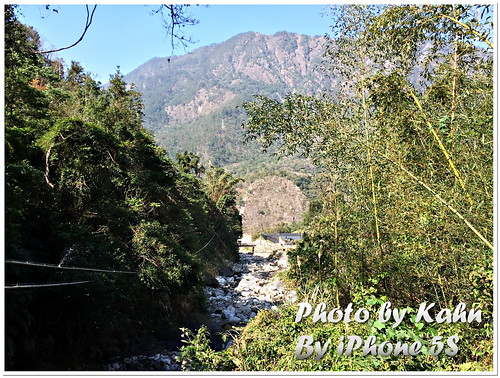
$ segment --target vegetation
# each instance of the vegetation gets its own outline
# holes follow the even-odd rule
[[[323,67],[338,85],[337,91],[314,95],[294,93],[275,99],[260,95],[242,105],[249,118],[244,125],[246,138],[281,156],[303,155],[317,166],[312,183],[307,175],[296,177],[316,195],[303,222],[304,238],[289,254],[288,282],[299,292],[301,301],[336,309],[365,308],[371,316],[366,322],[313,322],[310,317],[296,323],[297,305],[285,305],[270,311],[260,311],[234,340],[232,347],[219,353],[211,349],[206,327],[195,333],[184,329],[185,344],[179,357],[185,370],[247,370],[478,371],[493,370],[493,75],[491,5],[444,5],[351,6],[333,7],[333,34],[327,46]],[[204,272],[211,271],[225,260],[237,259],[236,241],[242,230],[233,186],[240,180],[218,167],[204,168],[199,157],[186,151],[174,163],[141,126],[143,106],[140,96],[117,71],[106,90],[76,63],[63,73],[60,63],[38,54],[39,35],[16,20],[14,6],[5,6],[5,27],[6,259],[6,363],[8,369],[64,369],[93,368],[86,361],[97,363],[132,340],[139,328],[150,329],[159,321],[176,321],[202,305],[201,283]],[[348,356],[336,353],[340,342],[349,336],[376,337],[379,342],[422,343],[421,352],[411,357],[355,352]],[[480,321],[418,321],[417,314],[420,303],[436,303],[428,314],[435,319],[440,309],[453,309],[463,303],[482,314]],[[305,335],[331,346],[323,358],[298,358],[295,353],[298,337]],[[373,316],[387,302],[408,313],[395,328]],[[458,337],[457,353],[432,353],[435,338]],[[63,286],[21,288],[25,284],[55,283]],[[24,261],[52,264],[48,266],[19,265]],[[187,92],[178,92],[174,102],[182,103]]]
[[[289,255],[291,268],[288,274],[305,301],[314,305],[323,302],[327,308],[365,307],[373,314],[386,301],[410,314],[395,328],[371,319],[367,322],[313,324],[310,320],[294,323],[297,306],[284,306],[278,311],[260,312],[240,334],[229,357],[239,370],[464,370],[493,370],[493,105],[492,10],[490,6],[468,5],[356,6],[334,8],[334,27],[325,58],[324,69],[341,80],[338,93],[313,96],[292,93],[280,100],[259,96],[243,105],[250,118],[245,127],[248,139],[257,141],[266,149],[274,145],[282,155],[302,154],[311,158],[321,171],[315,178],[318,198],[312,202],[303,240]],[[349,356],[338,355],[336,349],[343,335],[376,336],[378,341],[422,341],[422,353],[412,356],[361,355],[359,351]],[[483,314],[480,322],[416,322],[415,316],[420,303],[436,303],[430,314],[435,317],[440,309],[453,309],[461,302]],[[293,349],[300,335],[310,335],[324,343],[329,339],[335,347],[320,359],[297,359]],[[457,336],[459,353],[431,355],[432,339],[443,336],[443,340]]]
[[[304,36],[283,32],[270,36],[250,32],[237,35],[225,42],[197,49],[189,54],[170,58],[154,58],[124,77],[127,82],[136,84],[142,93],[145,107],[144,126],[153,132],[157,141],[172,156],[185,150],[192,151],[211,164],[222,167],[234,174],[249,179],[257,174],[261,177],[278,172],[312,173],[312,167],[305,159],[292,156],[278,160],[272,155],[273,149],[266,154],[262,154],[257,143],[242,144],[243,132],[240,126],[247,118],[245,111],[239,106],[245,101],[251,100],[253,94],[284,96],[289,90],[311,93],[330,83],[323,73],[314,68],[321,63],[321,38]]]
[[[17,21],[14,6],[5,6],[5,193],[6,321],[6,367],[10,370],[78,369],[101,368],[102,361],[111,354],[119,352],[139,334],[163,322],[178,324],[187,314],[203,308],[202,283],[203,273],[238,257],[236,241],[241,232],[241,220],[236,209],[231,175],[225,174],[224,201],[213,202],[211,184],[198,176],[199,171],[186,169],[186,161],[175,162],[166,157],[166,153],[141,125],[143,107],[139,94],[125,83],[119,71],[112,77],[106,90],[74,61],[65,73],[60,63],[38,53],[39,41],[37,33]],[[76,270],[60,269],[74,266]]]

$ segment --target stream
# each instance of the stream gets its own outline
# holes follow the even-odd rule
[[[218,275],[204,289],[207,301],[207,309],[210,315],[209,330],[229,333],[236,328],[242,328],[261,310],[277,309],[278,305],[287,302],[295,302],[297,298],[296,291],[288,290],[276,274],[287,269],[288,263],[285,249],[280,245],[267,242],[257,243],[254,253],[240,249],[240,261],[220,270]],[[116,357],[104,368],[111,371],[124,371],[128,370],[143,371],[177,371],[182,369],[176,358],[179,354],[178,350],[169,350],[167,346],[160,352],[154,353],[155,348],[151,347],[149,353],[145,345],[145,350],[141,353],[126,358]],[[228,348],[232,343],[231,339],[225,343],[215,345],[214,349],[218,350]],[[167,334],[162,338],[168,338]],[[152,339],[152,343],[158,341]]]

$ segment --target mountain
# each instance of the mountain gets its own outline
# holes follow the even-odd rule
[[[331,83],[319,68],[323,53],[323,38],[283,32],[270,36],[254,32],[247,32],[236,36],[222,43],[200,48],[182,56],[152,59],[125,76],[125,81],[136,84],[136,89],[142,93],[145,107],[145,127],[153,132],[158,143],[172,155],[188,150],[200,155],[205,163],[221,166],[239,175],[246,176],[255,169],[271,173],[296,172],[300,175],[311,170],[311,165],[304,159],[286,158],[279,161],[270,155],[262,155],[256,143],[243,144],[243,132],[240,127],[246,116],[241,106],[244,100],[252,100],[252,95],[259,94],[278,99],[291,92],[310,93],[331,89]]]
[[[240,213],[243,219],[244,234],[254,235],[265,230],[270,230],[274,226],[291,224],[302,221],[303,215],[308,210],[308,202],[306,197],[298,187],[291,181],[283,177],[273,176],[267,176],[249,183],[245,183],[241,189],[241,200]]]

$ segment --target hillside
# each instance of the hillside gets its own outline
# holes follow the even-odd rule
[[[280,224],[289,224],[302,221],[302,216],[307,210],[308,202],[305,196],[297,186],[291,181],[283,177],[272,176],[268,176],[244,185],[240,192],[241,196],[241,205],[240,210],[243,220],[243,233],[252,235]]]
[[[125,80],[136,85],[138,91],[142,93],[145,107],[145,127],[153,132],[158,143],[168,151],[170,155],[188,150],[200,155],[203,161],[226,168],[236,174],[245,176],[254,169],[270,172],[280,169],[287,171],[310,171],[311,167],[305,160],[294,158],[284,159],[279,162],[270,155],[262,155],[256,144],[243,145],[243,135],[240,125],[245,119],[244,111],[240,106],[243,101],[252,99],[253,95],[260,94],[279,99],[289,92],[310,93],[331,88],[331,84],[318,68],[323,56],[322,37],[313,37],[283,32],[271,36],[252,32],[236,35],[225,42],[200,48],[188,54],[171,58],[154,58],[125,76]]]

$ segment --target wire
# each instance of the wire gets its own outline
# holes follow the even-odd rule
[[[32,262],[26,261],[10,260],[6,260],[5,263],[9,263],[13,264],[22,265],[36,266],[43,267],[59,269],[74,270],[88,271],[101,272],[110,273],[131,274],[138,274],[138,272],[125,271],[115,270],[108,270],[91,268],[75,267],[64,266],[52,264]]]
[[[193,254],[197,254],[207,247],[212,241],[216,235],[215,231],[214,234],[213,234],[211,239],[200,249]]]
[[[76,281],[74,282],[50,283],[42,284],[21,284],[5,285],[4,289],[31,288],[48,287],[63,286],[72,285],[83,284],[93,282],[91,281]]]

